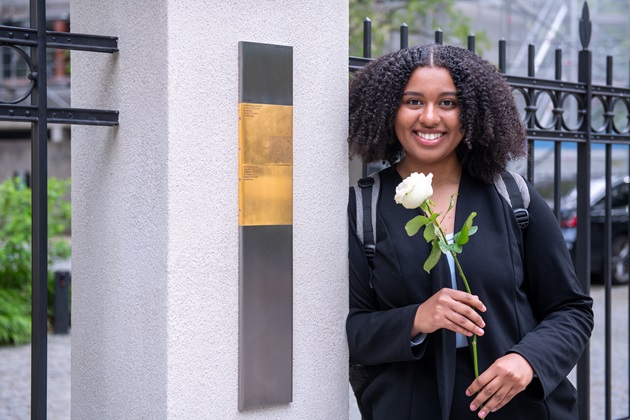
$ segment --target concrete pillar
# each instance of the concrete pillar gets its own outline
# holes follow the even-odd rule
[[[342,419],[348,416],[347,353],[344,327],[347,310],[346,209],[348,185],[347,130],[348,1],[344,0],[295,1],[289,0],[242,0],[230,3],[191,0],[71,0],[72,32],[119,36],[119,53],[112,55],[72,51],[72,106],[120,110],[120,127],[73,127],[72,140],[73,221],[72,368],[72,419]],[[240,412],[238,406],[239,239],[238,234],[238,41],[249,41],[293,46],[294,63],[293,282],[293,403]]]

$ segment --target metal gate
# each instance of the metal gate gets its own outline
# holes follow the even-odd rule
[[[566,143],[574,143],[577,149],[577,221],[591,220],[591,152],[594,144],[605,148],[605,193],[603,209],[603,276],[605,295],[605,359],[604,363],[605,419],[612,420],[612,368],[612,324],[611,313],[612,275],[611,271],[612,237],[612,145],[626,145],[630,156],[630,87],[612,87],[613,57],[608,55],[606,65],[606,85],[595,85],[592,81],[592,52],[588,49],[591,35],[591,24],[588,6],[585,2],[579,24],[579,32],[582,49],[578,56],[578,82],[567,82],[562,80],[562,49],[555,50],[555,79],[537,78],[535,74],[535,45],[529,45],[526,77],[506,74],[506,44],[504,40],[499,41],[499,71],[504,74],[514,93],[522,98],[522,113],[527,130],[528,149],[527,176],[530,183],[534,184],[535,141],[553,142],[553,207],[557,220],[561,219],[561,195],[562,145]],[[577,275],[585,290],[590,294],[591,286],[591,223],[578,223],[574,250],[574,258]],[[577,382],[580,420],[590,419],[590,390],[591,376],[589,346],[585,351],[577,366]],[[371,60],[371,22],[367,18],[364,24],[363,57],[349,57],[349,71],[354,72]],[[540,115],[541,98],[552,104],[551,117],[545,122]],[[402,25],[400,29],[400,49],[408,47],[408,25]],[[593,122],[594,104],[602,108],[601,123],[595,126]],[[475,51],[475,37],[471,35],[468,39],[468,50]],[[435,43],[442,44],[442,30],[435,31]],[[626,220],[625,232],[627,253],[630,226]],[[577,118],[572,125],[567,119],[569,112]],[[627,204],[625,213],[627,220],[630,198],[626,195]],[[630,419],[630,404],[623,418]],[[625,125],[620,123],[619,112],[625,117]],[[627,271],[628,257],[625,253],[625,265]],[[630,382],[630,371],[624,373]],[[630,158],[627,163],[630,171]]]
[[[69,108],[49,108],[47,104],[47,73],[46,48],[111,53],[118,52],[116,37],[110,37],[47,31],[45,0],[30,0],[30,28],[6,26],[0,25],[0,46],[10,48],[20,55],[27,65],[30,84],[26,93],[17,99],[9,102],[0,102],[0,120],[26,122],[31,122],[32,242],[32,335],[31,368],[31,419],[47,419],[47,275],[48,265],[47,244],[48,240],[47,211],[47,155],[48,123],[112,126],[118,125],[118,111]],[[23,104],[30,96],[30,105]]]

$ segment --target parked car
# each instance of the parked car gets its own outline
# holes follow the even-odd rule
[[[628,241],[628,225],[629,221],[628,200],[630,177],[626,176],[620,176],[611,178],[611,199],[612,203],[611,216],[612,233],[611,252],[611,275],[613,284],[629,284],[628,256],[630,249]],[[605,202],[605,178],[599,178],[591,180],[591,272],[595,281],[602,282],[604,277],[604,256],[605,248],[604,244]],[[577,188],[575,187],[561,200],[561,214],[560,225],[568,247],[575,262],[575,249],[576,233],[578,222],[576,211],[577,205]]]

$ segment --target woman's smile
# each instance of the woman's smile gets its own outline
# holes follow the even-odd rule
[[[443,137],[446,133],[444,132],[435,133],[431,133],[419,131],[415,131],[414,134],[418,137],[420,141],[424,141],[433,142]]]

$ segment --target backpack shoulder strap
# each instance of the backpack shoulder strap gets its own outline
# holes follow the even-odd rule
[[[527,209],[530,202],[529,190],[525,181],[521,175],[515,172],[505,171],[499,176],[495,177],[494,185],[497,190],[512,207],[519,226],[523,229],[527,227],[529,223],[529,213]]]
[[[357,223],[356,225],[357,235],[364,245],[365,253],[371,268],[373,268],[373,262],[377,237],[376,236],[376,214],[378,197],[380,189],[380,179],[378,173],[374,173],[369,176],[361,179],[353,187],[355,191],[356,203],[356,216]]]

